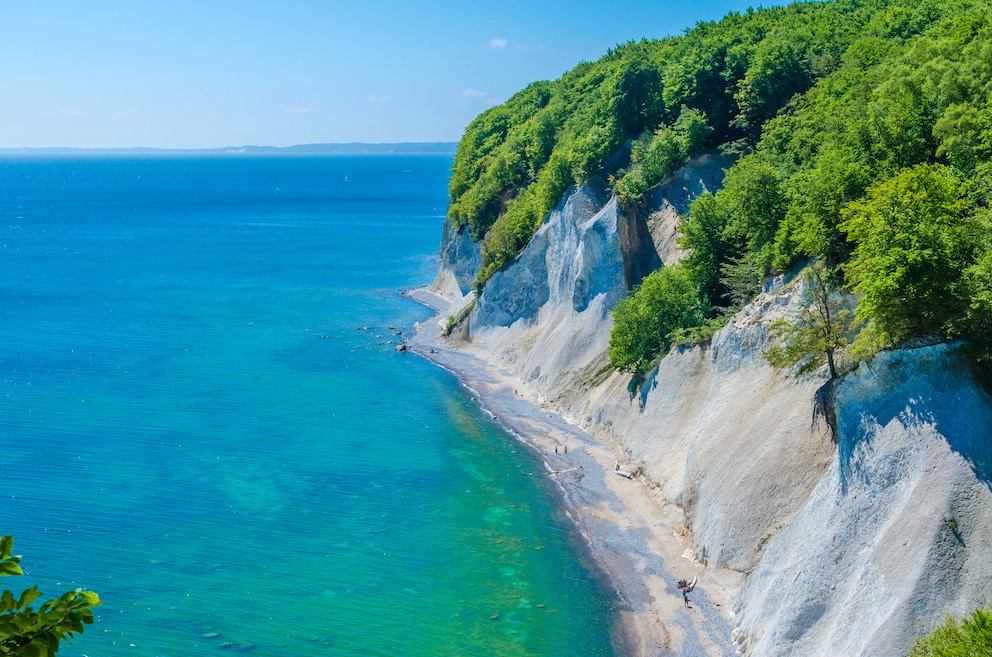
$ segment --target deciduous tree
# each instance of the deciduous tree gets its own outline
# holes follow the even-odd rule
[[[55,599],[49,599],[36,608],[32,606],[42,596],[36,585],[23,591],[17,598],[10,590],[3,590],[0,596],[0,656],[21,657],[47,657],[57,653],[62,642],[84,631],[84,625],[93,623],[93,608],[102,603],[96,593],[80,589],[70,591]],[[0,576],[21,576],[23,572],[19,564],[21,557],[12,555],[13,541],[12,536],[3,536],[0,540]]]
[[[914,336],[946,335],[967,310],[968,298],[961,281],[963,271],[972,261],[979,237],[976,223],[966,212],[966,203],[961,185],[945,166],[938,165],[919,165],[901,171],[893,177],[870,188],[865,198],[849,204],[840,227],[856,245],[852,258],[844,267],[848,282],[860,296],[856,317],[867,324],[856,340],[857,354],[867,355]]]
[[[834,275],[819,261],[807,268],[800,297],[800,309],[796,316],[776,322],[772,327],[772,334],[781,340],[781,344],[766,350],[765,355],[770,364],[776,367],[797,367],[796,376],[816,370],[826,362],[830,378],[837,378],[838,371],[834,356],[847,346],[852,312],[845,305],[845,299],[841,296]]]
[[[694,285],[684,267],[677,265],[656,270],[646,277],[631,293],[613,309],[614,326],[611,332],[609,353],[611,365],[618,370],[635,373],[643,372],[659,356],[671,347],[673,333],[680,329],[698,326],[705,322],[706,305],[701,298],[698,287]]]

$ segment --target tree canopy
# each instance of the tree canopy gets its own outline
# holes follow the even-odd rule
[[[632,294],[618,303],[614,310],[614,326],[611,333],[609,357],[611,365],[617,369],[636,373],[643,372],[659,354],[668,350],[674,340],[677,331],[699,325],[705,321],[706,305],[685,267],[675,266],[659,269],[645,277]]]
[[[732,13],[717,22],[701,23],[677,38],[621,44],[595,62],[584,62],[557,80],[534,83],[503,104],[480,115],[466,130],[454,162],[448,220],[455,226],[466,226],[482,245],[483,263],[476,286],[515,258],[568,187],[597,175],[608,181],[624,209],[634,211],[648,190],[701,150],[718,150],[735,159],[721,191],[696,198],[680,226],[680,246],[689,253],[679,274],[704,300],[698,327],[715,326],[720,315],[734,311],[759,291],[762,277],[814,260],[823,263],[841,291],[855,296],[860,330],[850,347],[858,358],[920,335],[966,339],[980,358],[992,358],[992,265],[989,203],[992,186],[992,4],[987,0],[835,0]]]
[[[858,336],[863,352],[870,353],[912,337],[950,333],[963,317],[969,304],[962,280],[964,269],[972,263],[980,234],[975,218],[967,213],[963,190],[958,181],[945,166],[923,164],[901,170],[894,176],[869,188],[865,197],[848,205],[842,213],[844,220],[839,226],[856,245],[852,257],[843,267],[849,284],[860,297],[857,311],[859,319],[868,325]]]
[[[631,42],[617,46],[596,62],[584,62],[555,81],[538,81],[470,122],[460,142],[452,170],[448,219],[455,227],[466,225],[475,240],[483,243],[483,269],[479,283],[518,254],[568,187],[598,174],[613,175],[638,196],[645,180],[649,186],[672,171],[697,149],[731,143],[745,148],[755,143],[764,122],[838,64],[845,43],[850,41],[874,9],[853,1],[838,3],[801,3],[787,7],[730,14],[718,23],[702,23],[683,36],[660,40]],[[648,148],[657,141],[650,157],[631,161],[631,144],[638,139]],[[830,20],[815,22],[809,20],[826,11]]]

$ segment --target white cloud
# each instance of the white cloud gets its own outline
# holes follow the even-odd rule
[[[492,48],[504,48],[508,45],[508,41],[506,39],[497,37],[490,40],[488,45]]]
[[[472,88],[465,88],[460,94],[465,98],[484,98],[489,96],[488,92]]]
[[[287,107],[285,112],[292,113],[311,113],[316,112],[316,108],[310,107]]]

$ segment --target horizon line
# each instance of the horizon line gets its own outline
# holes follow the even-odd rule
[[[138,146],[126,147],[83,147],[61,146],[31,147],[0,147],[0,155],[27,154],[168,154],[173,153],[196,154],[225,154],[232,155],[278,153],[319,154],[455,154],[458,142],[440,141],[418,142],[413,141],[393,142],[354,142],[321,142],[281,146],[268,146],[250,145],[215,147],[185,148],[169,148]]]

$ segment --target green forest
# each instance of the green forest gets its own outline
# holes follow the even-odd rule
[[[835,376],[833,352],[842,349],[853,361],[913,339],[962,339],[980,362],[992,356],[992,235],[989,209],[992,180],[992,5],[962,0],[841,0],[834,2],[806,2],[730,15],[715,23],[701,23],[677,37],[621,44],[595,62],[583,62],[556,81],[535,82],[504,103],[481,114],[469,125],[459,145],[452,172],[448,219],[453,227],[466,226],[482,249],[483,265],[474,285],[480,291],[491,274],[514,260],[568,188],[597,176],[608,182],[623,209],[637,212],[647,192],[698,153],[719,152],[733,159],[721,190],[697,197],[681,224],[679,241],[689,257],[646,276],[615,309],[610,358],[614,368],[635,373],[645,371],[675,343],[704,340],[759,291],[766,276],[807,269],[800,322],[775,327],[787,345],[768,355],[772,363],[809,369],[827,360]]]

